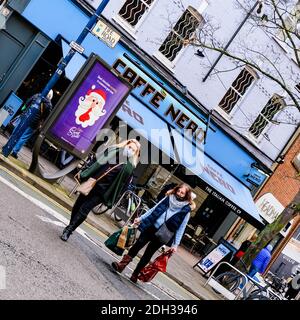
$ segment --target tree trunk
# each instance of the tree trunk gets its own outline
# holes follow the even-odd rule
[[[262,249],[282,230],[289,221],[293,219],[296,215],[300,213],[300,191],[299,191],[289,206],[287,206],[281,214],[277,218],[273,223],[267,225],[260,233],[256,241],[252,243],[244,255],[242,259],[246,266],[249,267],[251,263],[258,253]],[[236,265],[241,271],[245,271],[240,261]]]

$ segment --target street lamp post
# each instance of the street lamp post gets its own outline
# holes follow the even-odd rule
[[[30,123],[31,119],[39,112],[40,105],[43,99],[47,96],[48,92],[52,89],[58,80],[68,64],[77,51],[71,48],[66,56],[62,60],[59,64],[57,69],[41,93],[40,98],[33,107],[33,112],[29,114],[33,116],[26,117],[23,122],[21,126],[19,131],[21,132],[20,137],[22,136],[23,130],[27,128]],[[88,22],[78,37],[75,44],[80,46],[92,28],[95,24],[110,0],[102,0],[101,4],[98,7],[94,13],[90,18]],[[38,158],[39,148],[45,136],[41,133],[37,139],[32,158],[31,164],[29,170],[30,172],[39,174],[38,167]]]

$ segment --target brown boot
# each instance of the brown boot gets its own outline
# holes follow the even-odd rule
[[[132,261],[132,257],[126,254],[127,255],[124,255],[122,259],[119,263],[115,262],[112,263],[112,267],[117,271],[120,273],[124,270],[127,265]]]
[[[138,279],[138,273],[133,272],[130,278],[130,279],[133,283],[137,283]]]

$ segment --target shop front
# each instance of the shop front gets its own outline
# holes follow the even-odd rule
[[[253,185],[251,178],[255,176],[255,185],[260,186],[267,176],[255,168],[259,161],[212,121],[208,122],[208,117],[200,103],[186,96],[178,86],[174,78],[167,75],[156,67],[154,61],[123,35],[113,49],[90,33],[83,43],[84,55],[76,54],[65,70],[65,77],[71,82],[92,52],[101,57],[113,72],[131,85],[130,93],[108,125],[121,137],[133,137],[137,135],[145,141],[140,164],[136,172],[136,182],[147,185],[154,198],[158,195],[162,187],[168,183],[188,182],[192,187],[197,196],[196,201],[197,206],[189,223],[191,229],[196,229],[199,225],[212,241],[216,242],[227,234],[237,217],[241,217],[257,228],[262,228],[263,225],[253,201],[250,190]],[[57,10],[56,1],[46,2],[44,9],[40,10],[38,1],[32,0],[21,14],[52,41],[61,41],[62,55],[66,56],[71,41],[75,39],[87,22],[88,18],[80,9],[66,1],[60,2],[61,8]],[[66,22],[65,16],[74,17]],[[127,135],[122,133],[123,129],[127,131]]]
[[[167,184],[185,182],[191,185],[196,196],[196,209],[193,213],[186,231],[193,234],[199,227],[209,240],[207,245],[215,245],[225,236],[237,218],[241,217],[255,228],[261,229],[264,225],[252,198],[250,190],[197,147],[197,143],[190,140],[188,135],[183,136],[181,132],[171,125],[166,119],[161,117],[132,95],[130,95],[117,113],[113,122],[118,122],[118,134],[124,138],[139,138],[142,142],[141,162],[136,171],[136,183],[145,185],[152,198],[156,199],[162,188]]]

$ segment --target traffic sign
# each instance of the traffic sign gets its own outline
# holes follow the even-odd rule
[[[70,46],[70,47],[76,51],[81,54],[84,52],[84,48],[80,45],[74,41],[71,41]]]

